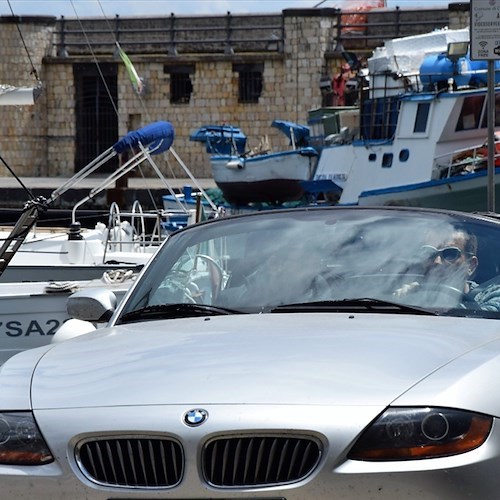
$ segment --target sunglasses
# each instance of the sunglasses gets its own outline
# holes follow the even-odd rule
[[[447,262],[454,262],[458,260],[465,252],[460,249],[456,247],[447,247],[440,249],[438,249],[430,245],[425,245],[422,247],[422,251],[425,257],[430,260],[435,260],[439,256],[443,260]]]

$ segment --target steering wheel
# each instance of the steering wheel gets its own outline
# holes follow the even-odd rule
[[[224,272],[222,268],[219,263],[215,261],[212,257],[204,254],[195,254],[195,263],[194,267],[196,268],[196,263],[197,259],[205,261],[207,265],[207,269],[209,274],[210,279],[211,291],[211,297],[212,303],[214,302],[222,288],[223,280],[224,276]]]
[[[159,288],[155,294],[155,300],[165,303],[175,301],[190,303],[197,303],[198,299],[201,294],[197,285],[189,279],[190,277],[188,272],[180,270],[170,271],[167,281],[168,286]]]

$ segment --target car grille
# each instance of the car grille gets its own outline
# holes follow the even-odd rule
[[[93,440],[87,440],[79,444],[77,448],[77,459],[80,469],[89,479],[100,484],[121,487],[166,488],[175,486],[180,482],[183,474],[184,459],[182,449],[179,443],[168,438],[150,437],[128,437],[110,437]]]
[[[318,463],[321,456],[320,443],[308,437],[262,436],[219,438],[210,441],[204,448],[202,458],[202,465],[205,478],[213,487],[254,487],[281,484],[299,481],[311,473]]]

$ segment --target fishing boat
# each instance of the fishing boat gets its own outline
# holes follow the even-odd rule
[[[301,182],[310,179],[315,169],[319,152],[308,144],[309,134],[309,127],[284,120],[274,120],[270,126],[276,128],[289,138],[290,149],[274,151],[270,146],[268,136],[264,137],[255,148],[247,151],[247,137],[238,127],[227,125],[220,126],[214,125],[203,126],[190,135],[190,140],[203,143],[209,155],[213,178],[228,203],[235,206],[263,202],[277,204],[298,200],[305,194]]]
[[[488,98],[487,61],[473,61],[469,55],[469,30],[451,30],[445,29],[425,34],[391,40],[375,50],[366,67],[361,70],[359,75],[363,82],[355,124],[347,122],[335,135],[313,129],[312,136],[321,136],[320,155],[315,173],[311,180],[302,184],[313,199],[344,205],[406,205],[469,210],[487,210],[487,173],[485,153],[488,134]],[[339,119],[339,110],[315,110],[312,127],[323,127],[334,115]],[[500,196],[500,168],[495,168],[495,188]],[[500,63],[495,61],[495,85],[500,81]],[[500,89],[495,87],[496,108],[500,109]],[[494,131],[499,130],[500,116],[498,111]]]

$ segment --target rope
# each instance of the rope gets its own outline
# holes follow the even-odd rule
[[[134,278],[134,270],[124,270],[116,269],[104,272],[102,279],[106,284],[121,283],[130,280]]]
[[[51,282],[45,287],[44,291],[48,293],[65,293],[69,292],[73,293],[79,290],[79,285],[75,282]]]

